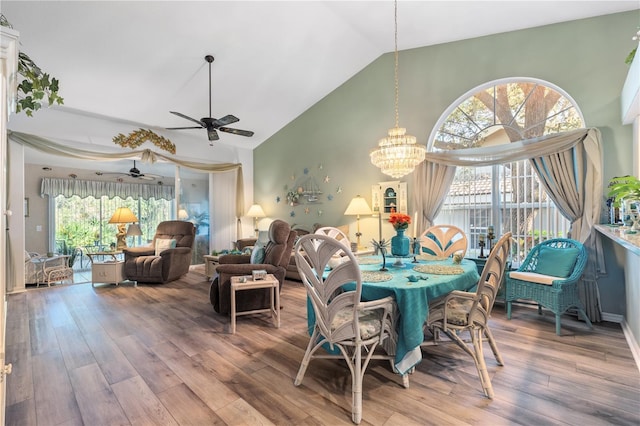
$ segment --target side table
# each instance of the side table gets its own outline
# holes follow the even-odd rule
[[[93,262],[91,267],[92,275],[92,286],[95,286],[95,283],[113,283],[117,285],[121,282],[125,281],[124,274],[124,261],[118,261]]]
[[[207,277],[207,278],[211,279],[215,273],[216,269],[216,267],[219,263],[219,255],[205,255],[203,256],[205,263],[205,273]]]
[[[236,328],[236,317],[242,315],[270,312],[274,321],[276,328],[280,328],[280,310],[279,283],[273,274],[267,274],[265,278],[261,280],[253,280],[252,276],[237,276],[231,277],[230,292],[230,300],[231,308],[230,319],[231,323],[230,332],[234,335]],[[236,292],[239,291],[253,289],[260,289],[267,288],[271,289],[270,294],[270,299],[271,305],[269,308],[238,312],[236,310]]]

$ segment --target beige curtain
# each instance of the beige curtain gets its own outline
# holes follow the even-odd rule
[[[418,235],[432,225],[442,206],[451,185],[455,177],[456,166],[452,166],[428,161],[422,161],[416,168],[412,176],[412,187],[417,189],[412,192],[412,205],[416,206],[418,213],[418,222],[414,225],[418,231]]]
[[[587,315],[593,321],[601,321],[601,311],[597,281],[598,270],[604,271],[604,260],[601,243],[593,226],[598,223],[602,200],[602,159],[599,130],[587,135],[582,142],[568,150],[531,159],[530,161],[547,192],[564,216],[571,221],[569,237],[581,242],[588,248],[589,258],[579,286],[580,297],[585,305]]]

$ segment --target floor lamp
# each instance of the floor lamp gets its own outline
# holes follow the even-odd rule
[[[351,200],[344,214],[347,215],[355,215],[357,223],[357,230],[356,234],[357,240],[357,249],[360,250],[365,248],[361,246],[361,241],[360,239],[362,235],[360,231],[360,215],[371,215],[372,211],[364,198],[363,198],[358,195]]]

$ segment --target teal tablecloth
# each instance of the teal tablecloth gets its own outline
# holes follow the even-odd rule
[[[372,300],[394,295],[398,306],[399,318],[397,326],[398,338],[395,360],[395,365],[398,372],[402,375],[422,360],[420,346],[424,339],[423,326],[428,314],[428,308],[429,302],[454,290],[467,290],[473,287],[479,279],[476,264],[472,261],[464,259],[460,265],[464,272],[457,275],[442,275],[421,273],[413,270],[415,265],[453,265],[452,260],[436,261],[428,261],[420,260],[417,264],[411,263],[406,263],[404,268],[397,268],[388,265],[393,263],[393,259],[387,261],[388,272],[393,276],[393,280],[382,282],[363,282],[362,295],[363,300]],[[361,271],[378,271],[382,264],[360,264]],[[308,304],[308,320],[311,331],[315,322],[315,316],[309,302]],[[410,275],[424,276],[428,279],[415,282],[411,282],[406,278]],[[344,286],[348,290],[353,289],[354,284]],[[371,259],[370,256],[362,259]]]

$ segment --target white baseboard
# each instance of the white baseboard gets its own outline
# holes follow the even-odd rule
[[[640,347],[626,321],[624,319],[621,323],[622,329],[631,351],[639,371],[640,371]]]
[[[619,314],[615,314],[603,312],[601,314],[602,316],[602,320],[605,321],[615,323],[621,323],[624,321],[624,317]]]

